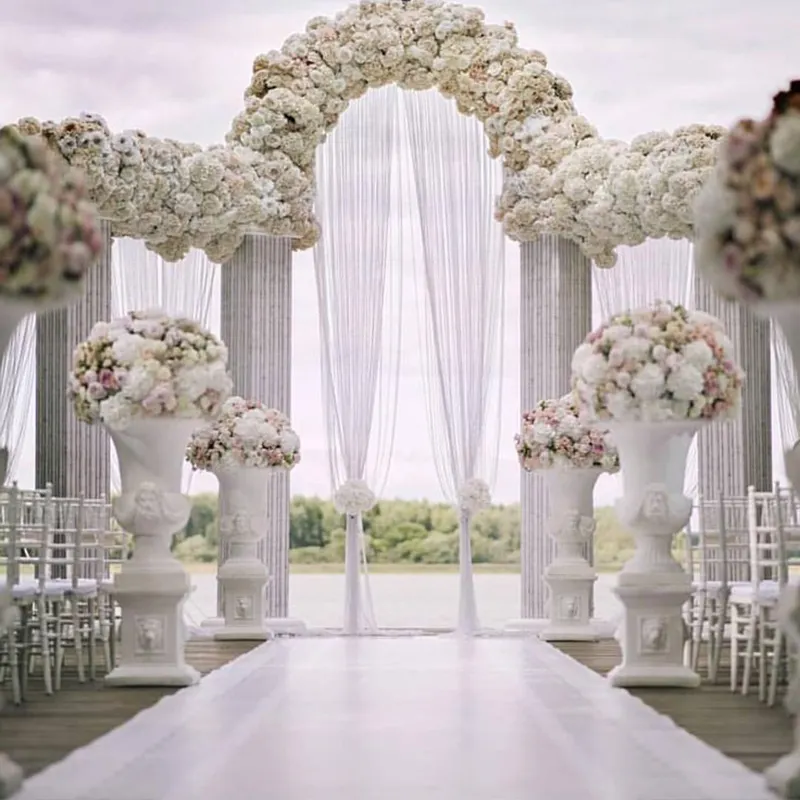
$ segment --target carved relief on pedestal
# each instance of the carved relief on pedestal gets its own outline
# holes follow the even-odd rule
[[[136,637],[135,648],[136,654],[157,654],[165,652],[165,640],[166,618],[162,616],[135,616],[135,623]]]
[[[645,655],[660,654],[668,652],[669,646],[668,621],[665,617],[642,617],[639,622],[639,650],[640,654]]]
[[[569,595],[561,598],[559,604],[559,618],[563,620],[571,621],[579,618],[581,609],[580,597],[573,595]]]
[[[246,595],[244,596],[236,596],[234,599],[234,618],[239,621],[248,621],[253,619],[253,600],[252,596]]]

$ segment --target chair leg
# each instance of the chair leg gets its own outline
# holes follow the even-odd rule
[[[755,659],[755,648],[757,635],[758,621],[758,616],[754,607],[750,612],[746,629],[747,633],[747,642],[744,661],[741,691],[742,696],[749,693],[752,674],[753,663]]]
[[[95,622],[97,615],[98,602],[97,598],[89,597],[86,603],[86,616],[88,647],[89,677],[90,681],[95,681],[97,676],[96,651],[96,633]]]
[[[784,637],[780,629],[776,626],[775,636],[771,664],[769,684],[767,698],[767,704],[770,708],[775,705],[777,694],[778,680],[782,667],[784,643]]]
[[[706,624],[706,619],[707,599],[705,591],[701,591],[697,599],[696,615],[693,623],[692,638],[691,661],[690,666],[693,671],[697,672],[703,644],[703,635]]]
[[[725,629],[728,613],[728,599],[724,592],[714,601],[715,609],[715,614],[713,638],[713,642],[711,650],[711,658],[709,668],[709,681],[716,684],[723,650],[725,643]]]
[[[53,694],[52,666],[51,662],[50,651],[49,634],[47,620],[47,603],[44,597],[40,597],[38,601],[38,627],[40,640],[39,644],[41,653],[42,668],[45,692],[48,696]]]
[[[758,645],[758,662],[757,666],[758,674],[758,696],[760,702],[766,702],[767,696],[768,646],[767,615],[765,609],[759,607],[758,614],[758,625],[757,629]]]
[[[81,684],[86,682],[81,623],[79,600],[77,597],[71,597],[70,600],[72,628],[72,641],[75,654],[78,680]]]
[[[731,657],[730,692],[736,692],[738,687],[739,649],[739,638],[738,640],[740,622],[739,621],[739,612],[738,607],[733,606],[731,610]]]
[[[12,693],[12,700],[15,705],[20,705],[22,701],[21,671],[18,658],[19,654],[18,643],[18,635],[22,629],[11,627],[8,633],[8,647],[9,669],[11,677]]]

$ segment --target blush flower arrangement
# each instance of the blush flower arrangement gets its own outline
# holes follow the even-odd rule
[[[657,302],[652,307],[615,315],[589,335],[572,357],[573,388],[579,399],[581,412],[593,420],[654,422],[721,419],[733,416],[739,411],[744,374],[734,359],[732,344],[718,320],[710,315],[665,302]]]
[[[581,420],[579,407],[575,394],[569,394],[559,399],[541,401],[534,409],[523,414],[521,432],[514,437],[521,468],[527,471],[547,469],[600,469],[607,472],[619,471],[619,457],[608,433],[588,425]]]
[[[227,348],[216,336],[192,320],[172,317],[161,310],[132,312],[113,321],[96,323],[88,338],[75,348],[68,392],[78,418],[85,423],[101,422],[113,428],[123,428],[135,417],[214,418],[232,391],[232,381],[227,372]]]
[[[98,221],[94,208],[86,199],[85,186],[80,172],[68,168],[37,138],[25,136],[12,126],[0,127],[0,297],[17,300],[28,299],[36,308],[78,297],[85,273],[102,251],[102,243]]]
[[[788,90],[775,95],[771,112],[763,121],[744,119],[736,124],[722,143],[716,168],[696,200],[694,211],[695,223],[695,258],[698,267],[722,295],[748,303],[796,300],[800,297],[800,80],[793,80]]]
[[[196,470],[216,471],[239,467],[248,467],[278,470],[290,470],[300,462],[300,439],[291,427],[288,417],[278,410],[269,408],[259,402],[232,396],[224,403],[220,415],[209,425],[194,433],[187,448],[186,458]]]

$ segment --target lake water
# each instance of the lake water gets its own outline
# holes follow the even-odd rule
[[[369,577],[377,624],[385,628],[452,628],[457,620],[459,575],[450,573],[424,574],[380,574]],[[311,628],[337,628],[342,626],[344,603],[344,574],[297,574],[290,577],[290,615],[305,622]],[[475,576],[475,587],[480,623],[486,628],[501,628],[511,619],[518,618],[520,614],[520,576],[512,574],[480,574]],[[187,606],[187,615],[194,625],[216,613],[216,579],[214,575],[199,574],[192,576],[195,589]],[[615,619],[622,610],[612,591],[617,576],[612,574],[600,574],[595,587],[595,616],[609,620]]]

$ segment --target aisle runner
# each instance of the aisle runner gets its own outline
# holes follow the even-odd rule
[[[300,639],[268,643],[205,678],[200,685],[166,698],[121,727],[30,780],[17,800],[219,800],[227,795],[242,800],[624,800],[766,800],[772,797],[758,776],[691,736],[665,717],[546,644],[526,639],[425,638],[407,639]]]

